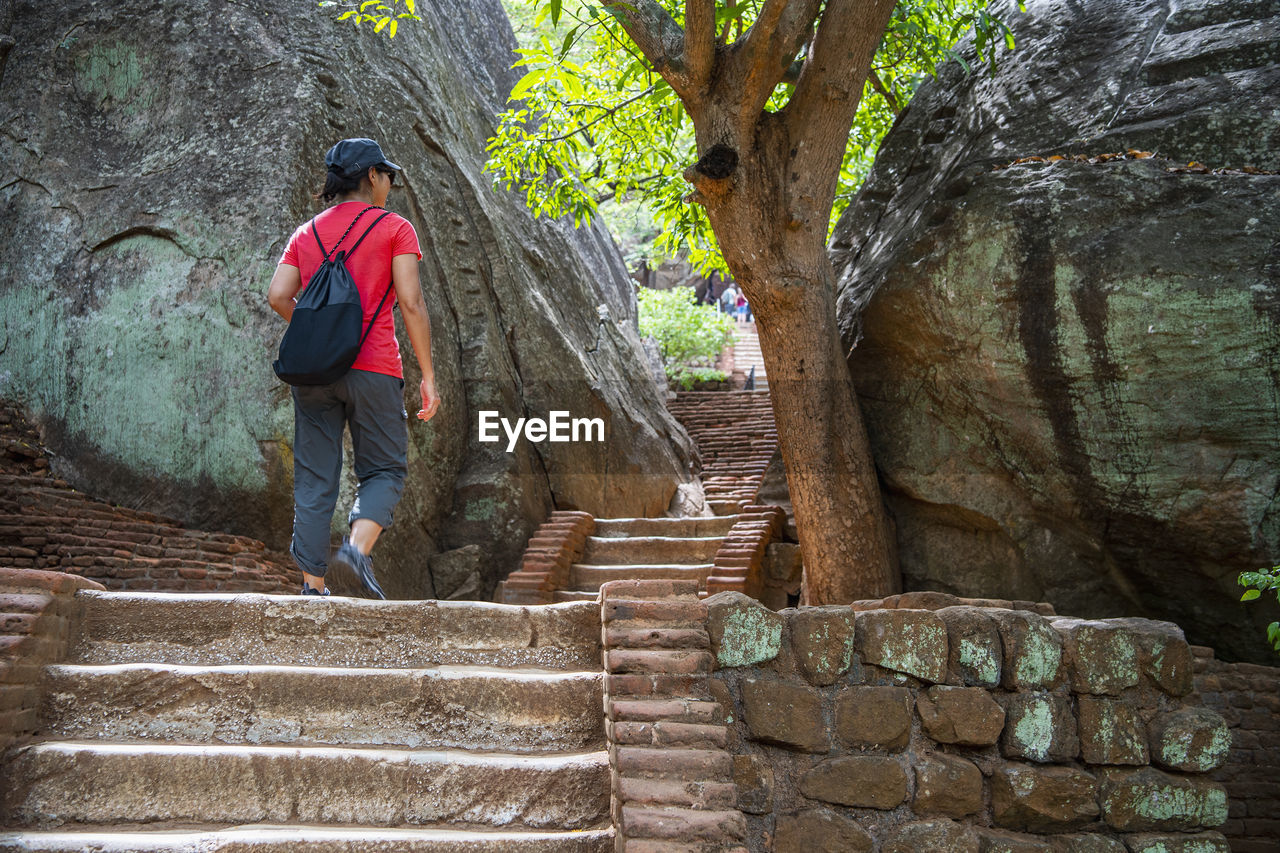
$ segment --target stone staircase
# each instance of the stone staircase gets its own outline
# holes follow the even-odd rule
[[[555,591],[555,601],[596,601],[601,584],[613,580],[694,580],[705,592],[708,578],[713,574],[715,557],[738,516],[722,517],[595,519],[593,535],[588,536],[580,559],[570,565],[567,588]]]
[[[768,391],[767,375],[761,351],[755,321],[735,324],[734,363],[735,370],[740,371],[746,376],[750,374],[754,366],[754,388],[749,390]]]
[[[778,437],[768,390],[751,392],[690,391],[678,393],[675,400],[668,403],[668,409],[680,422],[697,444],[702,461],[702,479],[708,503],[717,515],[735,513],[755,501],[764,473],[778,449]]]
[[[599,608],[590,602],[528,607],[468,602],[376,602],[336,597],[80,592],[76,596],[81,628],[64,661],[46,666],[39,731],[7,752],[0,770],[0,851],[448,851],[550,852],[612,851],[609,762],[604,737]]]

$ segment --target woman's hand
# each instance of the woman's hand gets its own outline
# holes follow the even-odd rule
[[[422,408],[417,414],[417,418],[425,422],[429,420],[434,415],[440,404],[440,398],[434,386],[434,380],[423,379],[420,384],[420,391],[422,399]]]

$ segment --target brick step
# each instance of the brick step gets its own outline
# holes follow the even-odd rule
[[[364,748],[157,744],[116,744],[61,741],[37,743],[11,751],[5,769],[6,787],[0,794],[0,817],[7,828],[89,824],[175,822],[222,826],[250,823],[317,822],[389,826],[453,824],[460,828],[483,825],[562,830],[599,828],[609,817],[609,765],[606,751],[538,756],[452,751],[416,751]]]
[[[83,592],[77,593],[85,608],[79,641],[66,662],[79,664],[164,663],[194,665],[249,664],[395,668],[461,665],[537,668],[579,671],[599,669],[601,648],[598,606],[587,601],[532,607],[475,602],[425,601],[374,601],[341,597],[274,596],[255,594],[190,594]]]
[[[46,668],[47,697],[41,716],[44,733],[61,739],[166,740],[187,742],[316,745],[389,745],[423,749],[497,750],[516,753],[593,750],[604,748],[600,719],[603,674],[598,672],[531,672],[462,667],[427,669],[331,669],[301,666],[180,666],[165,664],[126,664],[118,665],[59,665]]]
[[[692,537],[649,536],[632,536],[625,538],[591,536],[587,538],[581,562],[585,564],[601,565],[669,563],[689,564],[711,562],[724,540],[724,536]]]
[[[594,536],[598,538],[609,538],[637,536],[692,537],[724,536],[728,533],[736,519],[727,517],[689,517],[685,518],[628,518],[596,519]]]
[[[114,827],[96,827],[78,832],[50,832],[0,833],[0,852],[71,853],[89,850],[99,853],[334,853],[338,851],[375,850],[379,853],[506,853],[611,853],[614,848],[614,830],[545,831],[461,830],[446,828],[401,828],[335,827],[312,825],[247,825],[225,830],[149,831],[129,831]]]
[[[698,564],[598,565],[575,564],[571,566],[569,585],[571,589],[581,591],[598,590],[601,584],[617,580],[683,580],[694,581],[700,586],[705,586],[706,578],[714,572],[714,565],[710,563]]]

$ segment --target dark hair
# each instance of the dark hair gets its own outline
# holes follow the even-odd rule
[[[367,170],[350,177],[344,177],[338,172],[333,169],[329,169],[326,174],[324,187],[314,196],[325,204],[331,204],[336,198],[358,190],[363,184],[368,182]]]

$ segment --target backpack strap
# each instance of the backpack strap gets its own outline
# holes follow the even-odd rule
[[[365,332],[360,341],[360,349],[363,349],[364,344],[371,332],[372,328],[382,309],[393,287],[394,280],[389,282],[377,307],[366,328]]]
[[[383,219],[391,213],[391,211],[387,211],[376,218],[356,242],[352,248],[346,251],[346,259],[350,257],[367,236],[372,229]],[[366,211],[375,208],[366,208]],[[354,222],[351,224],[354,226]]]
[[[323,262],[327,262],[330,260],[329,255],[335,251],[361,217],[370,210],[376,209],[375,206],[370,205],[360,211],[352,221],[339,239],[334,245],[332,250],[325,250],[315,225],[315,218],[311,219],[311,224],[314,236],[323,256]],[[375,225],[382,217],[380,216],[373,224]],[[364,234],[367,235],[368,229]],[[360,239],[363,240],[363,234]],[[370,229],[374,226],[370,225]]]

